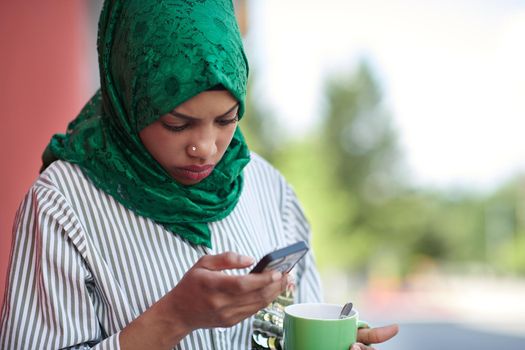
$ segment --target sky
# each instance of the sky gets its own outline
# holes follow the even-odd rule
[[[398,133],[407,166],[407,175],[416,184],[441,187],[460,186],[482,189],[494,187],[520,171],[525,170],[525,68],[525,1],[507,0],[370,0],[366,1],[344,0],[251,0],[250,5],[250,29],[246,44],[248,55],[259,82],[254,88],[263,103],[271,108],[291,133],[301,135],[314,128],[323,110],[321,94],[324,79],[334,74],[350,74],[360,59],[367,58],[382,89],[385,107],[389,110]]]

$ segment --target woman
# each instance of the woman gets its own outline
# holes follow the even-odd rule
[[[98,43],[101,88],[68,127],[66,135],[55,135],[44,153],[43,173],[28,192],[16,216],[13,246],[5,306],[2,313],[0,349],[83,349],[87,348],[130,349],[246,349],[250,348],[252,315],[275,299],[287,286],[289,277],[278,273],[247,274],[256,259],[277,247],[309,238],[309,229],[293,191],[277,171],[256,155],[249,152],[237,124],[243,114],[248,68],[231,2],[227,0],[176,1],[106,0],[100,19]],[[320,288],[312,256],[308,255],[295,269],[296,301],[320,301]],[[360,341],[367,343],[386,341],[398,330],[394,327],[361,331]]]

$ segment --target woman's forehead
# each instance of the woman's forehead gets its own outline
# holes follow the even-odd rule
[[[211,91],[205,91],[187,100],[175,108],[174,111],[183,114],[191,116],[218,116],[227,113],[238,105],[238,101],[226,90],[215,90]]]

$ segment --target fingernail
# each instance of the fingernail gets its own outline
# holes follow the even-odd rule
[[[280,272],[274,272],[272,275],[272,281],[275,281],[273,282],[280,280],[282,276],[282,273]]]
[[[253,264],[255,262],[254,258],[247,256],[243,255],[239,255],[239,262],[242,264]]]
[[[353,345],[351,349],[352,350],[361,350],[359,346],[357,345]]]

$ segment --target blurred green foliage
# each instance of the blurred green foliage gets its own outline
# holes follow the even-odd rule
[[[320,124],[309,134],[295,140],[279,133],[278,120],[272,111],[264,110],[249,88],[246,116],[241,125],[251,148],[263,156],[279,169],[293,186],[302,203],[314,231],[313,244],[320,268],[337,268],[364,275],[377,274],[401,279],[429,266],[437,266],[525,275],[525,177],[518,176],[492,193],[478,193],[456,188],[439,190],[414,187],[407,178],[391,117],[385,107],[380,88],[367,64],[363,62],[354,73],[347,76],[341,75],[327,82],[325,92],[326,109]]]

